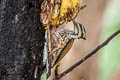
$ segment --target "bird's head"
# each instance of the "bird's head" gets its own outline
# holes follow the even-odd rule
[[[74,20],[73,21],[74,27],[74,31],[77,38],[78,36],[78,39],[82,38],[82,39],[86,40],[86,33],[84,25],[83,25],[79,23]]]

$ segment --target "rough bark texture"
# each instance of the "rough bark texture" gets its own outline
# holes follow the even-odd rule
[[[0,80],[40,80],[40,76],[42,69],[42,63],[44,40],[44,30],[40,23],[40,5],[42,0],[0,0]]]

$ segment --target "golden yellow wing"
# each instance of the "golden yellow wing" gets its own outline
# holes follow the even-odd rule
[[[68,52],[71,48],[74,42],[74,39],[70,39],[72,40],[69,40],[67,44],[62,50],[56,59],[53,65],[51,66],[54,67],[60,60],[61,62],[61,60]]]

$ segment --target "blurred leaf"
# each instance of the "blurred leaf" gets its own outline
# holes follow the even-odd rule
[[[41,79],[39,80],[48,80],[47,77],[47,75],[46,74],[42,74],[41,77]]]
[[[115,37],[103,50],[100,55],[100,77],[101,79],[99,80],[109,80],[109,78],[111,78],[113,74],[114,74],[118,67],[120,67],[120,35],[119,35]],[[103,23],[104,28],[103,28],[104,30],[102,36],[102,40],[104,40],[108,37],[114,32],[119,29],[120,29],[120,3],[119,5],[120,1],[118,0],[108,0],[108,4],[104,14],[104,25]]]

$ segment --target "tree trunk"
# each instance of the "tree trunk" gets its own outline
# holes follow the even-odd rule
[[[0,0],[0,80],[40,80],[40,76],[42,72],[42,68],[43,64],[42,62],[44,43],[45,39],[44,38],[45,32],[41,24],[40,23],[40,5],[42,0]]]

